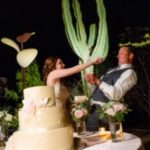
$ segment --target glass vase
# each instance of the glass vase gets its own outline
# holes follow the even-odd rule
[[[76,122],[76,131],[78,135],[82,135],[83,134],[86,132],[86,125],[85,120],[81,120],[81,121]]]
[[[124,137],[123,134],[122,122],[117,122],[115,118],[111,116],[109,116],[109,129],[111,134],[112,142],[119,142],[123,141]]]

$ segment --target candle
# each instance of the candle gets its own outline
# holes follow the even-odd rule
[[[100,127],[102,128],[99,128],[100,135],[105,135],[106,133],[105,127]]]
[[[111,134],[106,131],[105,127],[101,127],[100,129],[99,127],[99,134],[101,139],[106,140],[110,139],[111,138]]]

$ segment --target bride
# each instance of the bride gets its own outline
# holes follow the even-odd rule
[[[103,62],[103,59],[99,58],[98,58],[94,60],[89,60],[85,63],[74,66],[69,68],[65,68],[65,65],[63,61],[58,57],[49,57],[45,60],[43,68],[44,82],[49,86],[54,87],[56,101],[56,105],[61,105],[65,107],[66,105],[66,100],[67,100],[69,96],[69,92],[62,79],[65,77],[78,73],[83,70],[90,66],[95,64],[99,64]]]

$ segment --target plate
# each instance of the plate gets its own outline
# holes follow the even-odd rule
[[[74,137],[81,138],[82,139],[83,138],[87,138],[99,136],[99,131],[95,132],[91,132],[87,131],[85,132],[81,135],[79,135],[76,133],[74,133]]]

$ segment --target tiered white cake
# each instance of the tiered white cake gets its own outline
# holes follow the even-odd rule
[[[57,106],[55,104],[55,98],[53,88],[51,88],[47,86],[38,86],[34,87],[28,88],[24,90],[24,95],[23,106],[22,108],[19,112],[19,130],[12,135],[9,139],[6,146],[6,150],[73,150],[73,130],[71,126],[66,123],[64,109],[63,111],[63,107]]]

